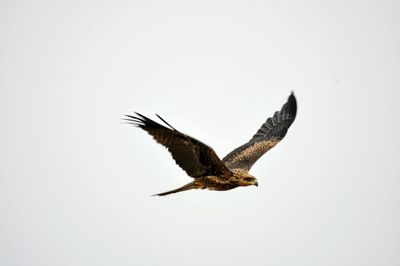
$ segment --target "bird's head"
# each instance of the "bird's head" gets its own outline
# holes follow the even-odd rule
[[[250,185],[258,186],[258,184],[257,179],[253,176],[246,172],[247,173],[241,173],[239,180],[239,185],[242,186],[252,186]]]

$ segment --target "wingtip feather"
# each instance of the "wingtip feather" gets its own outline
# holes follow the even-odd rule
[[[297,102],[296,98],[294,94],[294,91],[292,91],[286,103],[283,107],[282,109],[289,113],[294,117],[296,116],[297,110]]]
[[[167,125],[172,129],[174,129],[172,130],[179,132],[164,119],[159,115],[156,113],[156,116]]]

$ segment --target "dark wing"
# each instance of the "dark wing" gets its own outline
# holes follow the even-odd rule
[[[296,99],[292,92],[287,101],[283,106],[281,110],[274,113],[273,118],[269,117],[266,121],[252,138],[249,142],[235,149],[226,156],[222,160],[229,169],[240,168],[249,171],[253,164],[265,153],[276,145],[286,134],[288,129],[296,117],[297,107]]]
[[[221,176],[231,173],[216,154],[213,149],[199,141],[189,136],[182,133],[175,129],[159,116],[157,115],[169,128],[162,125],[138,113],[135,114],[138,116],[126,115],[125,120],[129,123],[137,126],[148,132],[156,141],[164,146],[168,149],[176,163],[190,176],[196,178],[212,175]]]

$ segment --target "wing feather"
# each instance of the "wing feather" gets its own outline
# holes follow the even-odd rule
[[[191,177],[196,178],[212,175],[223,176],[230,173],[230,172],[211,147],[187,135],[182,133],[175,129],[161,117],[157,115],[169,128],[162,125],[136,112],[136,116],[130,115],[126,115],[125,121],[129,123],[137,126],[148,132],[156,141],[166,147],[171,154],[176,163]]]
[[[280,110],[274,113],[273,117],[268,118],[266,121],[251,139],[245,144],[237,148],[224,157],[222,161],[230,169],[238,168],[249,171],[253,164],[265,153],[272,148],[283,139],[286,134],[288,129],[295,119],[297,111],[297,103],[293,91],[287,101]]]

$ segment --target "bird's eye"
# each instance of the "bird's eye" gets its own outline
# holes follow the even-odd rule
[[[253,180],[251,177],[248,177],[244,178],[245,181],[250,182]]]

